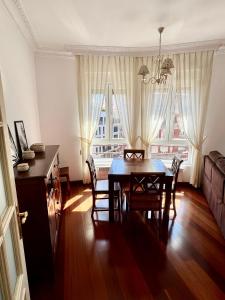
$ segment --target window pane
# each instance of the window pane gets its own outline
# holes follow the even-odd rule
[[[154,158],[159,159],[172,160],[174,156],[175,155],[184,160],[188,160],[189,158],[189,149],[188,145],[169,145],[153,144],[155,145],[151,145],[151,157]]]
[[[161,140],[165,140],[166,138],[166,123],[167,125],[166,119],[164,119],[160,129],[156,138]]]
[[[9,227],[6,233],[5,238],[6,249],[8,265],[9,265],[9,278],[12,295],[14,292],[17,279],[17,271],[16,267],[14,251],[13,247],[12,234],[10,227]]]
[[[96,128],[95,138],[102,139],[106,138],[105,137],[106,127],[106,113],[107,115],[106,108],[106,100],[104,97],[103,102],[102,108],[100,114],[99,123],[97,129]]]
[[[112,127],[111,125],[112,130],[111,135],[112,139],[119,139],[124,138],[124,135],[122,126],[121,121],[119,115],[118,109],[116,103],[115,97],[116,96],[112,95],[111,114],[112,112]]]
[[[174,99],[173,105],[172,108],[172,130],[171,134],[173,139],[184,139],[186,138],[184,132],[181,120],[181,115],[180,113],[177,99]]]
[[[1,216],[6,208],[7,204],[7,203],[5,187],[4,179],[3,166],[3,156],[2,149],[0,149],[0,214]],[[0,133],[1,134],[0,139],[0,147],[2,147],[3,143],[2,131]],[[2,129],[3,128],[0,128],[1,131]]]
[[[123,152],[126,147],[127,149],[127,144],[123,143],[124,144],[112,144],[102,145],[96,144],[92,145],[92,151],[91,151],[94,158],[108,158],[119,157],[123,157]]]

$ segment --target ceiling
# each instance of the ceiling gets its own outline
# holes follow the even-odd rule
[[[66,49],[71,46],[78,46],[82,45],[89,46],[135,47],[152,47],[158,45],[159,35],[157,29],[161,26],[165,27],[162,37],[162,45],[174,45],[184,43],[189,43],[222,39],[225,39],[225,0],[219,0],[138,0],[40,0],[19,0],[20,8],[24,18],[39,48],[58,49]]]

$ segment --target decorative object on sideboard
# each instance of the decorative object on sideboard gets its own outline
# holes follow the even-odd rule
[[[12,161],[13,167],[19,162],[19,155],[18,150],[15,143],[10,130],[9,126],[8,125],[8,130],[10,142],[11,157]]]
[[[26,136],[25,129],[23,121],[19,120],[21,121],[14,121],[16,137],[16,139],[18,147],[19,157],[22,158],[22,152],[28,150],[28,145]]]
[[[30,148],[32,150],[35,152],[44,152],[45,151],[45,147],[44,143],[35,143],[31,145]]]
[[[35,152],[32,150],[25,150],[27,151],[23,151],[22,154],[22,158],[26,160],[29,159],[33,159],[35,156]]]
[[[17,171],[20,172],[24,172],[29,170],[29,164],[27,163],[21,163],[17,165]]]

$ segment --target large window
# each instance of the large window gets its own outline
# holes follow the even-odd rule
[[[123,151],[128,145],[122,126],[115,99],[116,95],[115,95],[111,85],[109,83],[107,92],[104,96],[103,103],[101,110],[98,124],[93,141],[91,151],[94,158],[102,158],[123,157]],[[152,158],[157,158],[165,160],[172,160],[173,156],[177,155],[181,158],[186,161],[190,160],[189,150],[189,146],[185,136],[181,120],[181,117],[179,109],[178,100],[175,93],[171,94],[171,96],[168,105],[166,114],[161,127],[154,142],[152,144],[150,150]]]
[[[189,150],[189,146],[186,138],[184,133],[183,126],[181,120],[181,115],[179,109],[178,100],[174,92],[173,94],[172,92],[169,102],[165,118],[159,131],[157,137],[152,145],[150,150],[152,158],[159,158],[167,160],[171,160],[174,155],[178,155],[182,159],[187,161],[190,160]]]
[[[96,130],[92,145],[92,154],[94,158],[102,158],[123,157],[123,150],[127,147],[127,143],[124,134],[116,103],[115,99],[115,95],[113,90],[111,84],[108,84],[107,94],[104,96],[102,108],[100,114],[99,122]]]

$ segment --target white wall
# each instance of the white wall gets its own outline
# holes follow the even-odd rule
[[[204,145],[203,152],[206,154],[213,150],[217,150],[225,155],[225,53],[215,53],[214,60],[212,76],[210,93],[208,110],[205,131],[207,138]]]
[[[41,131],[44,144],[60,144],[60,164],[70,166],[70,174],[71,180],[81,180],[82,176],[81,167],[81,161],[80,150],[78,109],[76,81],[76,63],[75,58],[71,57],[53,55],[37,54],[36,57],[37,84],[38,88],[39,106]]]
[[[37,102],[37,96],[35,72],[35,64],[33,51],[19,30],[15,22],[9,14],[1,0],[0,3],[0,35],[1,39],[0,46],[0,69],[4,93],[4,98],[6,109],[6,113],[7,121],[14,136],[14,120],[23,120],[25,126],[27,138],[29,144],[40,140],[40,135],[39,116]]]

